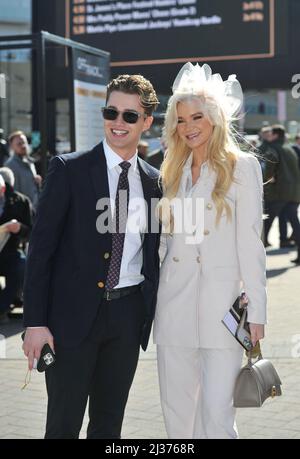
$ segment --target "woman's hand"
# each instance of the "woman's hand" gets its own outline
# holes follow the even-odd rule
[[[253,346],[255,346],[257,342],[258,341],[264,338],[264,328],[265,328],[263,324],[258,324],[250,323],[249,326],[250,327],[251,339]]]
[[[14,219],[6,223],[4,229],[6,232],[15,234],[19,233],[21,229],[21,224],[16,220]]]

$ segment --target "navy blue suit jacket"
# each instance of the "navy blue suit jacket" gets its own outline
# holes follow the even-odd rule
[[[100,198],[109,197],[109,189],[106,162],[102,142],[89,152],[67,154],[55,157],[50,164],[45,185],[41,195],[37,213],[29,245],[24,287],[24,327],[48,326],[56,341],[68,347],[76,346],[87,337],[95,319],[104,291],[99,285],[105,284],[110,259],[105,259],[104,254],[111,251],[112,242],[111,233],[100,234],[96,228],[96,221],[101,213],[95,206]],[[145,350],[148,343],[155,307],[159,276],[159,234],[148,232],[144,236],[143,251],[143,265],[142,272],[145,277],[142,289],[147,309],[147,315],[141,338],[141,346]],[[161,194],[158,184],[158,171],[139,158],[138,161],[144,197],[148,205],[148,219],[154,211],[150,198],[160,198]]]

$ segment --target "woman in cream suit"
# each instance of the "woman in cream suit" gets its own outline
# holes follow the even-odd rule
[[[242,102],[242,89],[233,74],[226,82],[218,75],[212,75],[210,67],[206,64],[202,67],[188,63],[182,68],[173,85],[173,95],[169,101],[165,124],[165,133],[168,149],[161,171],[164,195],[159,207],[160,217],[166,232],[162,237],[161,248],[164,258],[162,262],[157,308],[154,326],[154,340],[157,345],[158,364],[161,400],[166,427],[169,438],[238,438],[235,423],[235,412],[232,399],[235,380],[242,363],[243,350],[221,322],[243,288],[248,296],[248,316],[253,344],[264,337],[264,325],[266,321],[266,302],[265,251],[260,238],[262,227],[262,177],[259,163],[253,155],[242,153],[232,135],[230,125],[233,114],[240,109]],[[202,210],[201,217],[192,218],[190,210],[184,213],[177,211],[191,204]],[[183,214],[187,224],[176,225]]]

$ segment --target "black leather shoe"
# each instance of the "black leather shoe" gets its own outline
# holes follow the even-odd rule
[[[295,265],[300,265],[300,258],[299,257],[295,258],[297,259],[291,260],[291,262],[297,264]]]
[[[5,325],[9,323],[10,321],[9,316],[8,318],[8,313],[6,312],[2,313],[0,313],[0,325]]]
[[[281,241],[280,244],[280,248],[293,248],[295,247],[295,243],[292,242],[288,240],[284,241]]]

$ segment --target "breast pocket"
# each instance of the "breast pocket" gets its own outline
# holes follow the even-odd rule
[[[168,282],[172,279],[173,279],[176,274],[178,274],[178,270],[179,266],[178,261],[179,259],[175,257],[166,257],[161,266],[160,271],[160,282],[164,283]]]

